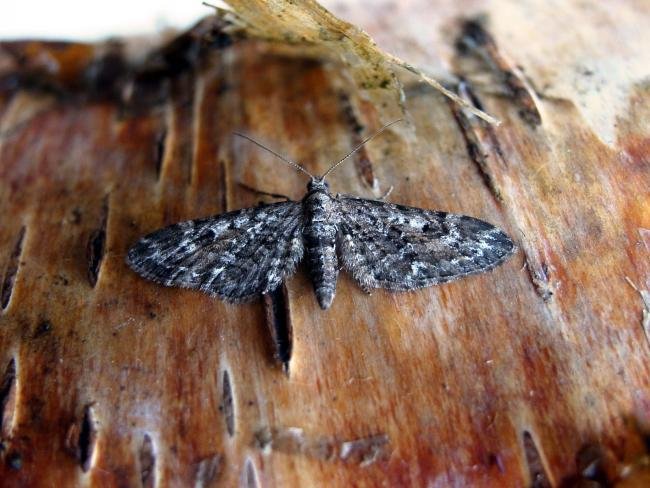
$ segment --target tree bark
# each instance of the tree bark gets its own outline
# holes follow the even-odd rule
[[[210,18],[140,60],[128,60],[121,44],[0,43],[0,419],[3,486],[431,486],[586,486],[590,483],[647,486],[650,415],[648,356],[650,349],[650,66],[647,4],[633,1],[585,6],[581,3],[455,1],[439,4],[414,0],[378,6],[365,1],[327,4],[336,13],[368,30],[381,46],[432,73],[451,72],[446,81],[459,95],[502,121],[499,127],[481,121],[407,73],[397,73],[403,88],[403,101],[393,91],[357,86],[345,65],[302,55],[300,48],[230,37]],[[408,294],[377,290],[368,296],[343,272],[332,308],[320,311],[303,267],[277,292],[249,304],[231,305],[195,291],[161,287],[138,277],[125,263],[125,251],[142,235],[168,224],[271,201],[245,187],[302,198],[307,182],[304,176],[232,134],[236,129],[254,136],[318,174],[382,124],[402,115],[406,120],[373,141],[329,178],[333,191],[377,198],[392,185],[391,202],[470,215],[503,227],[517,242],[519,252],[497,270]]]

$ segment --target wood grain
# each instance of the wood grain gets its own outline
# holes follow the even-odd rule
[[[434,9],[422,1],[370,11],[364,2],[330,3],[332,8],[399,50],[413,49],[414,60],[446,65],[467,82],[454,86],[459,94],[504,121],[500,127],[486,125],[403,73],[404,105],[390,92],[358,89],[342,65],[310,59],[252,40],[213,39],[220,27],[208,20],[140,63],[125,61],[120,46],[0,42],[0,401],[2,434],[0,476],[3,486],[565,486],[589,483],[647,486],[650,407],[648,319],[650,280],[650,92],[647,82],[632,82],[629,72],[596,71],[591,76],[625,87],[626,106],[616,113],[615,139],[590,118],[600,100],[556,90],[539,81],[551,79],[553,39],[541,36],[554,28],[580,45],[585,30],[608,38],[650,15],[641,2],[627,2],[614,23],[599,22],[600,10],[580,10],[583,27],[565,32],[566,19],[542,2],[530,2],[531,23],[543,18],[552,23],[539,32],[521,20],[531,45],[508,42],[500,15],[521,15],[513,3],[457,2]],[[393,186],[392,202],[473,215],[502,227],[517,240],[520,251],[504,265],[489,273],[413,293],[363,292],[344,274],[331,310],[320,311],[303,268],[274,296],[247,305],[228,305],[197,292],[164,288],[138,278],[124,263],[125,252],[140,236],[165,224],[256,204],[262,198],[242,185],[301,198],[306,178],[231,134],[239,129],[304,163],[312,173],[323,170],[364,136],[402,113],[405,119],[331,176],[332,190],[372,197]],[[419,19],[401,36],[394,22],[409,14],[436,18],[426,30]],[[588,66],[603,66],[581,48],[575,52]],[[628,53],[623,42],[609,47],[612,59]]]

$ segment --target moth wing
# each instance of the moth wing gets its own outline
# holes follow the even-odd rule
[[[294,272],[304,253],[302,237],[302,208],[299,202],[282,202],[273,204],[244,209],[207,218],[183,222],[160,229],[140,239],[128,252],[127,261],[130,267],[143,277],[164,285],[198,289],[229,301],[242,301],[273,290],[279,286],[285,278]]]
[[[383,288],[394,290],[409,290],[446,282],[494,268],[515,251],[515,244],[503,231],[486,222],[467,216],[423,209],[358,198],[340,198],[342,216],[338,239],[339,253],[344,267],[364,289]]]

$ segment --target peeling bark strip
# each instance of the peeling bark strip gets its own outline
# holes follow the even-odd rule
[[[233,398],[229,375],[227,370],[224,370],[222,380],[222,401],[220,407],[220,409],[224,415],[227,431],[230,437],[234,436],[235,426]]]
[[[499,123],[493,117],[471,106],[419,68],[387,52],[381,50],[368,34],[357,27],[334,16],[314,0],[298,2],[291,0],[277,0],[270,2],[263,0],[227,0],[227,4],[232,8],[225,11],[216,7],[215,13],[231,19],[235,25],[242,28],[241,34],[267,41],[274,41],[285,44],[309,46],[310,57],[316,56],[328,58],[337,53],[341,60],[347,64],[358,86],[367,89],[393,90],[394,95],[399,96],[400,86],[393,68],[400,68],[410,72],[429,85],[490,123]]]
[[[523,444],[530,477],[530,486],[533,488],[550,488],[551,484],[542,462],[540,454],[530,433],[524,430],[523,437]]]
[[[14,386],[16,379],[16,371],[15,360],[11,359],[6,368],[0,386],[0,437],[3,437],[9,433],[4,431],[10,423],[13,417],[13,413],[15,400],[15,390]]]
[[[140,477],[143,488],[153,488],[155,485],[155,478],[154,474],[155,464],[155,456],[153,443],[149,435],[145,433],[143,442],[140,448],[139,453]]]
[[[264,301],[266,313],[266,321],[270,334],[272,342],[274,359],[280,363],[285,374],[289,375],[290,362],[292,351],[292,327],[288,296],[286,286],[284,284],[272,292],[264,295]]]
[[[96,285],[105,250],[106,234],[106,229],[109,209],[108,204],[109,196],[107,195],[104,199],[102,206],[99,228],[92,232],[88,240],[87,247],[87,259],[88,263],[87,274],[89,282],[92,287]]]
[[[344,93],[339,93],[339,101],[342,108],[344,117],[351,129],[352,136],[351,147],[357,147],[363,140],[362,134],[365,127],[359,120],[356,114],[348,95]],[[368,155],[366,148],[362,147],[353,157],[354,164],[362,181],[372,189],[376,189],[377,183],[374,173],[373,165]]]
[[[456,43],[458,50],[464,54],[473,54],[479,58],[497,75],[504,86],[508,94],[519,108],[519,115],[525,122],[534,127],[541,124],[541,116],[530,92],[520,76],[500,52],[494,40],[480,22],[476,20],[468,20],[463,24],[462,31]]]
[[[7,308],[11,297],[15,280],[19,265],[19,259],[22,253],[22,248],[26,230],[24,226],[20,230],[8,262],[5,268],[0,288],[0,301],[3,311]]]

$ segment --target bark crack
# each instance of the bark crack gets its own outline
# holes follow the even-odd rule
[[[508,97],[513,100],[518,109],[520,118],[530,126],[535,127],[541,124],[541,116],[531,92],[519,71],[506,58],[500,50],[492,36],[477,19],[464,21],[461,33],[458,38],[456,44],[458,51],[464,55],[472,55],[481,60],[498,79],[501,83]]]
[[[24,225],[19,232],[17,239],[5,269],[0,289],[0,302],[3,310],[6,310],[9,304],[13,290],[22,252],[23,243],[26,230]]]

